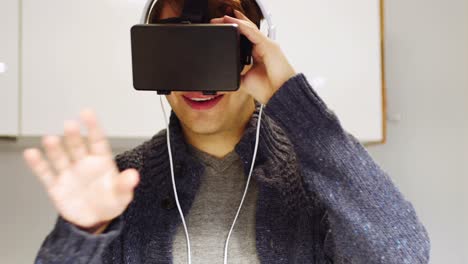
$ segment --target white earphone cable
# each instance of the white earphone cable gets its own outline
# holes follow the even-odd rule
[[[188,230],[182,210],[179,201],[175,182],[175,178],[174,174],[172,154],[170,142],[170,134],[169,125],[166,114],[162,99],[162,96],[160,96],[160,103],[166,125],[167,144],[170,163],[171,176],[172,180],[173,189],[176,203],[183,225],[187,243],[187,254],[188,264],[191,264],[191,251],[190,240]],[[260,108],[256,131],[256,137],[253,156],[251,166],[242,198],[234,219],[230,229],[225,243],[224,254],[224,264],[227,264],[229,240],[233,231],[236,222],[239,215],[245,199],[248,189],[249,185],[255,162],[257,152],[258,148],[261,120],[264,105],[262,104]]]
[[[264,105],[262,104],[260,108],[257,126],[256,131],[256,139],[255,143],[253,156],[249,173],[247,180],[245,189],[238,209],[232,224],[225,243],[224,256],[224,264],[227,264],[228,256],[228,252],[229,240],[240,212],[247,193],[251,177],[253,170],[257,152],[258,147],[261,121],[262,114]]]
[[[166,125],[167,144],[169,156],[172,182],[173,190],[176,203],[182,222],[184,229],[185,234],[187,243],[187,252],[188,264],[191,264],[191,251],[190,240],[188,230],[182,210],[180,205],[176,188],[173,164],[172,154],[170,142],[170,135],[169,126],[166,113],[164,108],[162,98],[162,94],[160,97],[160,104],[163,112],[164,118]]]

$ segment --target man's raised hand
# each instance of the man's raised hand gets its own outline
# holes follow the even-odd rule
[[[38,149],[33,148],[24,150],[24,157],[28,165],[44,185],[51,200],[61,216],[66,220],[83,229],[94,232],[107,224],[113,219],[123,213],[126,208],[133,198],[133,192],[139,180],[139,173],[134,169],[128,169],[120,173],[113,158],[110,146],[97,120],[96,116],[92,110],[83,110],[80,114],[80,120],[88,128],[88,136],[85,140],[80,133],[80,123],[76,121],[66,121],[64,125],[64,137],[48,136],[43,137],[42,141],[45,155]]]

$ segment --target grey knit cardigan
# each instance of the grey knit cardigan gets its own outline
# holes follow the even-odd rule
[[[344,131],[339,121],[315,92],[303,74],[297,74],[285,83],[273,96],[266,106],[262,119],[259,147],[253,177],[259,187],[256,211],[256,248],[260,261],[267,264],[294,263],[428,263],[430,244],[427,232],[419,220],[411,203],[404,198],[387,175],[372,159],[360,143],[352,136]],[[175,203],[172,189],[166,141],[166,129],[133,149],[118,155],[116,159],[119,169],[137,168],[142,178],[136,189],[134,198],[125,212],[113,221],[103,234],[91,235],[79,229],[59,216],[54,228],[43,243],[36,259],[36,264],[57,263],[172,263],[172,243],[177,227],[181,222]],[[173,112],[170,118],[170,131],[177,186],[182,209],[187,215],[199,187],[204,168],[196,159],[189,155],[178,118]],[[257,103],[257,108],[246,128],[244,135],[235,147],[244,165],[246,176],[250,167],[255,139],[255,129],[259,111]]]

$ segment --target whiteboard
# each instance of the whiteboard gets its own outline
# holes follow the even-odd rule
[[[0,84],[0,136],[18,136],[19,111],[19,97],[18,78],[19,34],[19,5],[17,0],[2,0],[0,3]]]
[[[270,0],[268,2],[278,28],[278,41],[294,67],[298,70],[304,72],[310,82],[319,95],[338,116],[345,129],[350,132],[363,142],[379,142],[384,140],[383,121],[383,90],[381,52],[381,31],[380,0],[329,0],[325,1],[309,0],[294,1]]]
[[[61,132],[63,120],[75,117],[80,109],[87,106],[95,108],[110,137],[150,137],[165,126],[157,95],[153,92],[140,92],[133,90],[131,76],[130,27],[138,23],[146,0],[83,0],[79,1],[63,0],[23,0],[23,105],[22,134],[30,136]],[[339,117],[344,127],[363,142],[383,140],[382,117],[382,89],[380,37],[380,12],[378,0],[358,0],[300,1],[266,0],[278,29],[278,41],[298,72],[304,72],[314,87],[329,106]]]

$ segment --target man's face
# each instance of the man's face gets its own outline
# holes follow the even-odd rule
[[[184,129],[188,129],[191,133],[207,135],[233,130],[238,130],[240,124],[244,124],[246,120],[250,117],[254,109],[254,99],[242,89],[232,92],[220,92],[215,95],[204,95],[200,92],[174,92],[166,96],[172,108],[181,122]],[[171,6],[166,4],[162,10],[160,19],[180,16],[180,11],[175,10]],[[250,67],[246,67],[242,73],[243,74],[248,71]],[[202,86],[199,90],[203,90]]]

